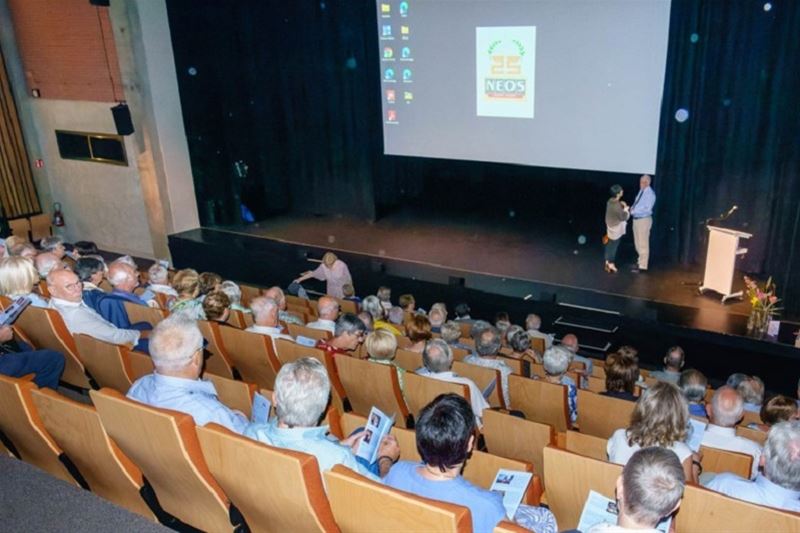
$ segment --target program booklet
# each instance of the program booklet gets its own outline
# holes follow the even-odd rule
[[[500,469],[495,478],[489,490],[501,493],[503,497],[503,505],[506,511],[507,517],[512,521],[524,496],[533,474],[529,472]]]
[[[253,402],[251,412],[251,422],[256,423],[267,423],[269,419],[269,415],[271,407],[271,403],[269,399],[257,392],[253,396]]]
[[[687,435],[686,444],[692,451],[697,452],[699,451],[706,427],[705,423],[699,420],[693,418],[689,418],[689,430]]]
[[[377,408],[373,406],[370,411],[364,430],[364,435],[359,442],[356,455],[366,460],[371,464],[377,460],[377,456],[381,441],[389,432],[394,423],[394,416],[390,417]]]
[[[23,296],[16,299],[4,310],[0,312],[0,326],[5,326],[13,324],[22,312],[31,302],[29,299]]]
[[[618,510],[616,502],[590,489],[589,496],[584,506],[577,529],[579,531],[588,531],[593,527],[602,524],[609,524],[613,525],[617,524]],[[669,531],[672,519],[670,517],[658,523],[656,529],[665,533]]]

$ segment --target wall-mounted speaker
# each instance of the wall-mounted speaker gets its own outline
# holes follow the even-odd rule
[[[120,135],[129,135],[134,133],[134,129],[129,108],[126,103],[121,103],[111,108],[111,110],[114,120],[117,132]]]

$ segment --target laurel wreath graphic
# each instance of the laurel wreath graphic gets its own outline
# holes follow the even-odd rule
[[[514,39],[511,42],[517,46],[518,52],[520,56],[525,56],[526,50],[522,43],[518,40]],[[487,51],[490,56],[494,51],[503,41],[501,40],[494,40],[490,45]]]

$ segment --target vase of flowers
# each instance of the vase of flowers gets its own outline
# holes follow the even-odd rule
[[[746,276],[745,275],[744,281],[747,298],[751,305],[751,309],[747,325],[747,334],[760,339],[765,337],[767,333],[770,321],[779,314],[781,308],[777,307],[781,300],[776,295],[776,288],[771,276],[763,287],[760,287],[757,282]]]

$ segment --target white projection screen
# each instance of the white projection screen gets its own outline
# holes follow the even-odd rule
[[[655,167],[669,28],[670,0],[377,0],[384,148],[385,154],[508,163],[536,166],[630,173],[654,173]]]

